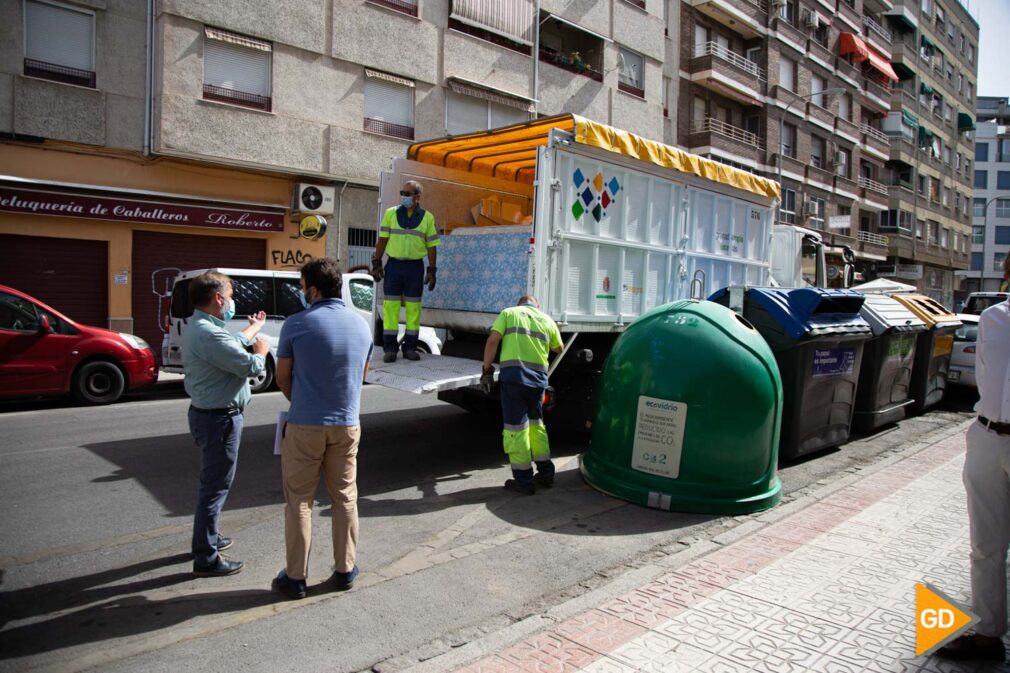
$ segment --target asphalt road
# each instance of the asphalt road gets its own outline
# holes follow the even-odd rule
[[[678,549],[682,542],[716,535],[744,519],[659,512],[613,500],[590,489],[578,474],[576,456],[585,448],[582,438],[552,438],[559,471],[556,487],[528,499],[500,489],[509,472],[500,445],[500,429],[436,401],[369,386],[363,392],[359,481],[361,528],[359,563],[363,571],[353,592],[328,594],[320,585],[331,573],[328,498],[319,492],[308,599],[284,602],[269,592],[270,580],[283,565],[283,510],[278,457],[271,455],[276,414],[287,405],[278,392],[256,396],[248,410],[237,478],[223,516],[223,531],[237,541],[228,555],[248,562],[245,572],[229,578],[193,579],[187,554],[199,459],[185,423],[186,400],[178,384],[109,407],[87,408],[63,401],[0,403],[0,670],[205,671],[391,671],[404,668],[599,586],[648,560]],[[943,408],[780,471],[786,493],[795,495],[857,465],[878,459],[967,417],[972,399],[962,395]]]

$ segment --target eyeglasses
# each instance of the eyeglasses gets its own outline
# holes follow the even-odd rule
[[[400,190],[399,195],[404,197],[411,196],[416,196],[418,192],[412,192]]]

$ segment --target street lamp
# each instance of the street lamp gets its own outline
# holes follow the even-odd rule
[[[798,101],[805,101],[817,95],[831,95],[844,92],[846,90],[841,87],[830,87],[819,92],[815,92],[802,96],[795,96],[789,103],[780,116],[779,125],[779,132],[778,163],[778,183],[782,188],[782,169],[784,121],[786,116],[794,103]]]

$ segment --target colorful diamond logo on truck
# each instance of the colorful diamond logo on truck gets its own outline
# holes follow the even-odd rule
[[[607,215],[607,210],[616,200],[616,196],[621,186],[615,177],[605,182],[602,173],[597,173],[591,180],[580,169],[576,169],[572,176],[577,197],[571,207],[571,212],[576,220],[580,219],[585,213],[590,213],[597,223]]]

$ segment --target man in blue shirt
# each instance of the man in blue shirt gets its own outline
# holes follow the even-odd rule
[[[266,341],[254,339],[265,323],[265,313],[261,311],[249,317],[249,326],[239,334],[232,335],[225,328],[225,322],[233,317],[235,312],[232,283],[225,274],[208,272],[190,280],[189,297],[195,310],[183,338],[185,389],[191,400],[188,416],[191,433],[201,450],[200,486],[192,539],[193,575],[200,577],[230,575],[240,572],[244,563],[223,558],[219,552],[231,546],[232,540],[220,535],[218,519],[234,478],[243,423],[243,411],[251,396],[248,378],[263,372],[269,347]],[[251,344],[253,353],[246,350]]]
[[[285,515],[286,567],[273,582],[273,588],[291,599],[305,597],[311,535],[312,504],[321,472],[332,503],[332,529],[335,570],[333,578],[336,590],[350,590],[359,571],[355,563],[358,532],[356,469],[360,433],[359,410],[362,385],[373,346],[369,325],[340,299],[342,278],[337,262],[329,258],[312,259],[301,268],[302,293],[307,309],[285,320],[278,347],[277,383],[291,403],[282,446],[282,478],[286,504]]]

